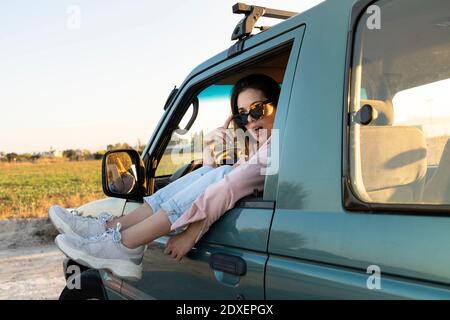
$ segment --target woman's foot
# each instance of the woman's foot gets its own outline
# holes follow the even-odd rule
[[[100,214],[97,218],[89,217],[84,217],[78,214],[74,214],[68,210],[57,205],[56,205],[49,208],[49,218],[60,233],[72,235],[78,235],[82,237],[92,237],[103,233],[107,230],[106,226],[107,222],[111,220],[113,216],[105,212]]]
[[[130,249],[124,246],[121,241],[121,235],[120,230],[121,226],[118,222],[116,229],[109,229],[102,234],[95,237],[87,238],[83,238],[75,235],[62,234],[57,236],[55,240],[56,245],[69,257],[75,261],[85,266],[96,269],[108,269],[116,276],[126,280],[137,281],[142,277],[142,263],[145,246],[141,246],[135,249]]]

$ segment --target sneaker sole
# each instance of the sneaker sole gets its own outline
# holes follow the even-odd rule
[[[71,228],[68,224],[63,221],[57,214],[55,208],[51,207],[49,210],[49,217],[51,221],[57,230],[62,234],[77,235]]]
[[[137,281],[141,279],[142,275],[142,264],[138,265],[126,261],[114,259],[104,259],[92,256],[82,251],[73,248],[67,245],[62,241],[58,237],[54,240],[56,244],[61,251],[73,260],[85,266],[95,269],[107,269],[111,271],[114,275],[122,279],[132,281]]]

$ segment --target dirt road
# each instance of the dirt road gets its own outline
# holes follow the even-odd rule
[[[21,219],[19,220],[12,220],[0,221],[0,299],[21,299],[57,299],[61,291],[65,286],[65,282],[62,270],[62,263],[64,256],[56,247],[53,243],[53,239],[57,233],[47,219]]]

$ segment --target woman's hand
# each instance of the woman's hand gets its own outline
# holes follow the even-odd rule
[[[203,161],[203,166],[212,166],[216,168],[217,164],[214,157],[214,149],[213,151],[214,144],[219,144],[223,146],[234,142],[234,137],[228,128],[230,123],[233,119],[233,114],[231,114],[226,120],[223,126],[218,128],[207,134],[204,138]]]
[[[224,125],[208,133],[204,138],[204,142],[207,146],[215,142],[225,143],[228,142],[233,141],[233,136],[229,129],[228,130],[229,125],[233,119],[233,114],[232,114],[225,120]]]
[[[164,253],[179,261],[194,247],[195,243],[195,239],[190,234],[186,232],[173,236],[167,241],[166,246]]]
[[[191,223],[185,231],[180,234],[173,236],[167,241],[166,246],[164,253],[170,256],[178,261],[181,261],[182,257],[188,253],[195,245],[195,241],[199,235],[202,229],[203,225],[205,221],[202,220]]]

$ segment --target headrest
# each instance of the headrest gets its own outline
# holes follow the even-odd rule
[[[361,100],[361,107],[367,104],[371,106],[376,110],[378,114],[377,118],[370,123],[370,126],[391,126],[393,123],[394,117],[394,113],[393,106],[391,101],[373,100]]]
[[[361,162],[362,176],[365,188],[368,192],[392,187],[396,187],[409,184],[421,179],[425,176],[427,165],[427,151],[425,138],[421,130],[415,127],[401,126],[368,126],[360,128],[361,138]]]

